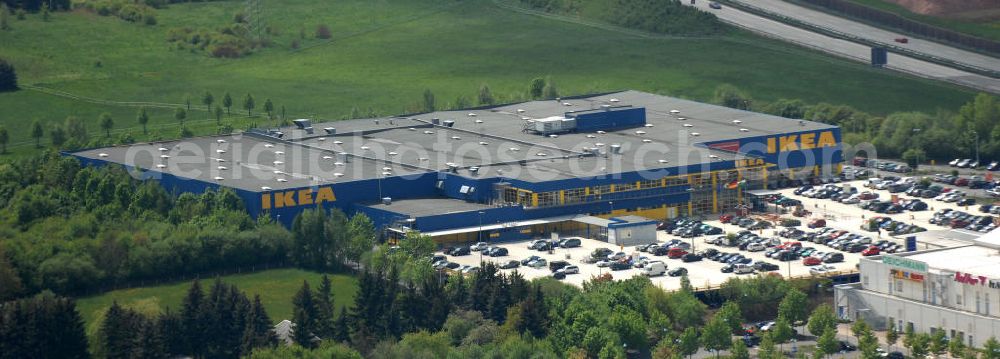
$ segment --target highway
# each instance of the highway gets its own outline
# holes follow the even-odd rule
[[[870,47],[861,44],[824,35],[782,23],[723,5],[722,9],[710,9],[706,0],[698,0],[694,6],[714,14],[722,21],[762,35],[807,47],[835,55],[866,63],[870,62]],[[930,79],[943,81],[979,90],[1000,94],[1000,80],[897,54],[890,52],[887,68]],[[1000,70],[1000,60],[995,59],[938,44],[932,44],[936,47],[944,47],[950,49],[944,53],[952,56],[962,53],[971,54],[970,59],[985,58],[976,60],[986,66]],[[753,5],[758,6],[782,2],[779,0],[755,0]],[[774,6],[797,11],[802,7],[786,8],[778,4]],[[890,40],[899,36],[887,35]],[[859,28],[865,25],[854,23]],[[681,1],[686,5],[690,1]],[[839,32],[845,30],[838,27]],[[811,11],[805,8],[801,11]]]

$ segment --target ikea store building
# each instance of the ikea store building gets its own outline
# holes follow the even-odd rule
[[[236,134],[85,150],[69,154],[90,165],[119,164],[176,192],[196,192],[229,187],[242,198],[252,215],[268,215],[287,225],[302,210],[318,206],[369,215],[384,234],[391,237],[415,228],[441,242],[458,242],[484,238],[499,240],[545,237],[555,233],[608,240],[608,228],[621,228],[671,217],[704,215],[735,210],[752,195],[800,180],[837,175],[842,162],[841,134],[838,127],[809,121],[795,120],[634,91],[393,117],[317,123],[298,119],[289,127],[251,130]]]

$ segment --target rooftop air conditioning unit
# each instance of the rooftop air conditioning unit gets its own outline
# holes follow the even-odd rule
[[[296,126],[297,128],[301,129],[305,129],[309,127],[311,127],[311,121],[308,119],[296,119],[298,120],[293,120],[293,122]]]
[[[390,205],[392,202],[392,201],[391,197],[384,197],[380,200],[382,200],[382,204],[386,205]]]
[[[307,127],[303,130],[308,134],[310,134],[310,135],[314,133],[314,128],[312,127]]]
[[[331,135],[335,135],[337,131],[336,128],[332,127],[327,127],[323,129],[327,134]]]
[[[616,154],[620,154],[621,152],[621,145],[619,144],[612,144],[611,146],[610,144],[611,153]]]
[[[455,122],[456,121],[449,120],[447,120],[443,122],[444,126],[449,127],[449,128],[454,126]]]
[[[432,124],[435,125],[440,125],[441,120],[438,118],[432,118],[431,121]]]

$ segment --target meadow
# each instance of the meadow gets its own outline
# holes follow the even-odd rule
[[[165,108],[151,109],[150,128],[157,128],[155,137],[172,138],[180,132],[170,104],[182,104],[187,95],[193,99],[188,125],[197,133],[213,133],[217,126],[201,104],[201,94],[210,90],[218,104],[227,90],[234,97],[233,116],[224,121],[239,129],[249,124],[241,105],[244,94],[254,94],[259,112],[268,97],[291,118],[340,119],[355,107],[381,115],[405,113],[420,101],[423,90],[430,89],[436,96],[438,107],[447,106],[461,96],[472,99],[481,85],[488,84],[500,101],[521,101],[532,78],[549,77],[563,95],[631,89],[707,101],[718,84],[729,83],[748,91],[758,104],[786,98],[849,105],[879,115],[901,110],[930,112],[956,108],[973,96],[969,90],[883,71],[734,30],[725,35],[705,38],[682,38],[637,35],[633,32],[588,26],[514,11],[487,0],[347,0],[331,2],[288,0],[264,9],[264,20],[272,29],[271,46],[239,59],[220,59],[167,43],[166,34],[175,27],[219,29],[231,23],[244,4],[238,1],[176,4],[156,11],[158,25],[146,26],[82,11],[55,13],[47,23],[36,14],[11,22],[12,30],[0,32],[0,55],[15,64],[21,83],[33,88],[0,95],[0,122],[10,130],[13,153],[33,153],[33,140],[28,136],[31,120],[57,124],[70,115],[87,120],[91,136],[101,135],[97,122],[98,114],[109,111],[114,119],[116,132],[128,131],[139,140],[146,139],[136,121],[136,101],[163,103]],[[332,39],[316,39],[315,28],[322,23],[331,29]],[[53,95],[38,88],[68,93],[71,97]],[[299,48],[290,47],[297,39]]]
[[[220,277],[223,282],[235,285],[252,299],[254,295],[259,295],[272,321],[276,323],[284,319],[292,319],[292,298],[306,280],[314,291],[319,285],[323,274],[297,269],[274,269],[245,274],[228,275]],[[110,291],[99,295],[77,298],[77,308],[89,329],[115,300],[121,305],[134,307],[143,312],[160,312],[167,309],[176,312],[182,309],[182,300],[193,281],[184,281],[174,283]],[[353,276],[334,274],[330,274],[336,313],[340,313],[340,308],[346,305],[350,307],[357,289],[357,281]],[[206,278],[201,280],[202,289],[207,293],[216,278]]]
[[[975,36],[993,40],[1000,40],[1000,10],[985,11],[974,11],[967,14],[961,14],[950,17],[931,16],[914,13],[899,5],[883,0],[851,0],[851,1],[874,8],[889,12],[917,21],[947,29],[964,33]]]

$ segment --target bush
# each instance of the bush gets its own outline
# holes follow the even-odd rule
[[[157,23],[156,17],[152,14],[146,14],[143,19],[145,25],[152,26],[156,25]]]
[[[333,36],[332,35],[331,31],[328,26],[324,25],[318,25],[315,34],[316,38],[321,39],[329,39]]]

